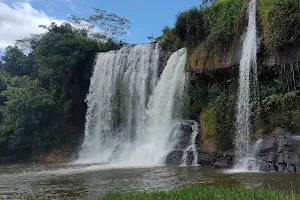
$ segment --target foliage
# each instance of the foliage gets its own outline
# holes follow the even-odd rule
[[[173,189],[169,191],[159,191],[147,193],[134,193],[124,194],[113,192],[109,192],[99,199],[104,200],[154,200],[166,200],[164,199],[173,200],[192,200],[196,199],[207,200],[220,199],[224,200],[235,199],[251,200],[256,199],[282,200],[293,200],[300,199],[300,196],[293,193],[289,193],[283,194],[282,192],[269,189],[248,189],[241,187],[224,188],[220,187],[208,187],[190,186],[177,189]]]
[[[93,8],[95,14],[90,16],[87,18],[83,18],[76,16],[72,15],[69,19],[71,20],[81,28],[81,29],[85,30],[95,37],[106,40],[110,38],[119,37],[120,37],[128,33],[128,31],[130,23],[127,19],[117,16],[116,14],[108,13],[105,11],[97,8]],[[102,32],[99,32],[99,31],[95,33],[95,28],[97,28]]]
[[[226,43],[232,40],[235,35],[237,34],[238,24],[240,13],[243,6],[243,0],[221,0],[217,1],[209,1],[203,2],[205,6],[198,7],[194,7],[186,11],[182,12],[177,15],[176,21],[173,28],[165,27],[162,32],[162,36],[158,38],[158,42],[163,46],[171,47],[169,48],[174,51],[182,47],[187,47],[191,53],[197,45],[209,37],[213,37],[217,39],[222,42]]]
[[[204,22],[205,24],[203,17],[202,10],[195,7],[192,8],[186,11],[182,12],[177,15],[177,18],[174,27],[174,33],[179,37],[181,41],[185,41],[185,45],[183,46],[187,46],[193,48],[197,43],[205,38],[204,28]]]
[[[236,34],[238,24],[239,16],[244,1],[242,0],[220,0],[210,6],[204,8],[203,11],[203,16],[205,20],[206,24],[206,30],[208,34],[213,36],[217,38],[221,41],[226,42],[230,41]]]
[[[13,77],[10,82],[6,90],[1,93],[7,100],[1,110],[3,117],[2,123],[0,127],[1,136],[1,140],[5,142],[9,151],[18,151],[23,150],[27,151],[35,146],[45,146],[48,142],[49,132],[44,130],[51,127],[46,127],[40,126],[47,124],[47,121],[51,119],[53,112],[54,100],[51,94],[45,89],[38,86],[38,81],[30,79],[27,75],[22,77]]]
[[[278,127],[281,127],[291,131],[300,131],[300,118],[298,113],[300,109],[299,104],[299,91],[294,87],[289,87],[285,85],[290,85],[290,80],[280,81],[279,82],[279,78],[282,74],[286,74],[287,72],[283,71],[278,74],[264,72],[263,80],[261,83],[259,90],[260,90],[261,106],[261,115],[259,119],[261,124],[255,131],[260,131],[264,134],[268,134]],[[298,85],[300,80],[295,79],[294,85]],[[291,70],[287,68],[286,70]]]
[[[208,77],[202,76],[202,77],[192,81],[192,85],[189,86],[188,96],[190,101],[186,101],[186,105],[184,105],[184,111],[187,117],[197,120],[198,116],[200,116],[201,135],[201,142],[200,146],[212,146],[217,145],[217,147],[212,149],[222,149],[224,150],[232,147],[232,141],[235,129],[234,130],[235,114],[236,88],[234,81],[230,82],[227,82],[226,78],[223,80],[213,80]]]
[[[175,34],[174,30],[167,26],[162,30],[162,34],[163,33],[161,37],[157,39],[160,45],[164,48],[168,48],[172,51],[175,51],[181,48],[182,46],[182,42],[181,42],[179,37]]]
[[[19,47],[8,47],[1,60],[0,83],[0,117],[1,121],[0,126],[0,156],[15,156],[26,157],[36,152],[49,151],[56,148],[63,149],[67,141],[70,148],[75,148],[77,146],[84,129],[86,106],[84,100],[88,91],[90,78],[92,74],[94,59],[97,52],[118,49],[122,43],[116,42],[112,39],[107,39],[104,43],[89,37],[85,31],[79,30],[66,23],[59,25],[52,23],[47,29],[47,33],[36,37],[34,36],[18,41],[18,45],[25,44],[30,44],[31,51],[27,55],[23,53]],[[73,149],[68,150],[72,153]]]
[[[201,142],[200,149],[201,147],[202,151],[209,152],[214,152],[217,150],[216,143],[216,131],[217,133],[216,126],[216,113],[217,113],[214,107],[208,107],[203,109],[200,115],[201,135]]]
[[[263,25],[265,42],[270,45],[279,48],[287,47],[287,46],[299,43],[300,39],[300,34],[298,30],[300,29],[300,1],[296,0],[284,0],[280,1],[266,0],[260,0],[259,3],[259,9]]]
[[[8,48],[7,46],[5,53],[2,57],[2,61],[3,63],[1,68],[12,76],[18,76],[29,75],[32,71],[33,63],[32,56],[26,56],[17,46],[11,47],[13,46],[9,46]]]

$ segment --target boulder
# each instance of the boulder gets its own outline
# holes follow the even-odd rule
[[[277,171],[282,172],[286,172],[287,170],[287,164],[281,163],[283,164],[279,164],[278,163],[277,168],[278,166]]]
[[[287,163],[288,161],[288,154],[284,153],[278,153],[277,156],[276,163],[281,164]]]
[[[288,164],[287,168],[287,172],[295,172],[295,165],[291,164]]]
[[[262,162],[260,163],[259,164],[260,167],[259,168],[260,171],[264,171],[267,172],[271,171],[271,167],[269,163],[265,162]]]
[[[174,148],[175,149],[187,149],[190,143],[192,134],[193,134],[193,129],[194,121],[190,120],[183,120],[179,125],[179,132],[180,130],[178,137],[178,141]]]
[[[267,138],[264,138],[261,144],[259,152],[262,154],[266,153],[275,152],[277,150],[278,142],[277,138],[273,136],[271,136]]]
[[[214,165],[213,166],[217,168],[227,168],[228,166],[228,164],[226,160],[225,159],[223,160],[218,160],[212,164]]]
[[[183,151],[181,150],[174,150],[170,152],[167,156],[165,160],[165,163],[168,165],[181,165],[182,158],[183,154]]]
[[[287,132],[280,128],[278,128],[273,131],[271,135],[264,138],[263,139],[261,147],[258,153],[258,159],[265,163],[261,165],[261,169],[264,171],[270,170],[273,171],[287,172],[286,171],[290,172],[294,172],[298,171],[299,166],[300,162],[300,141],[297,136]],[[268,168],[267,163],[269,166]]]

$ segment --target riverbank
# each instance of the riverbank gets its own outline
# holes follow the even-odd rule
[[[161,191],[146,193],[133,193],[122,195],[124,194],[118,193],[110,192],[104,195],[100,200],[153,200],[151,199],[159,200],[163,200],[167,199],[170,200],[192,200],[196,199],[207,200],[217,199],[228,200],[237,199],[250,200],[257,199],[280,200],[296,200],[300,199],[300,195],[297,195],[291,192],[286,194],[275,190],[267,189],[248,189],[240,187],[230,187],[232,188],[220,187],[216,188],[214,187],[210,187],[204,188],[206,187],[188,186],[190,187],[185,187],[168,191]]]

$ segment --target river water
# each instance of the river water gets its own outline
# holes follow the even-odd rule
[[[33,163],[29,164],[5,165],[0,166],[0,199],[18,198],[20,196],[34,195],[36,197],[48,197],[51,199],[89,199],[103,195],[106,191],[116,191],[125,192],[142,191],[165,190],[186,185],[224,186],[245,186],[251,188],[272,188],[286,192],[293,190],[300,194],[300,174],[286,173],[257,173],[235,174],[227,174],[223,171],[214,169],[197,166],[192,167],[180,166],[165,166],[150,168],[112,169],[110,168],[114,166],[94,165],[47,164],[39,164]]]

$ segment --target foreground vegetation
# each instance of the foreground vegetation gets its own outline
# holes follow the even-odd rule
[[[207,200],[234,200],[238,199],[249,200],[259,200],[263,199],[272,200],[299,200],[300,196],[292,193],[288,194],[284,194],[280,192],[269,189],[263,190],[265,189],[257,189],[233,188],[215,188],[213,187],[205,188],[193,186],[194,187],[189,187],[171,190],[172,191],[167,191],[144,193],[132,193],[124,195],[120,193],[110,192],[106,194],[99,200],[167,200],[165,199],[172,200],[192,200],[196,199]]]

